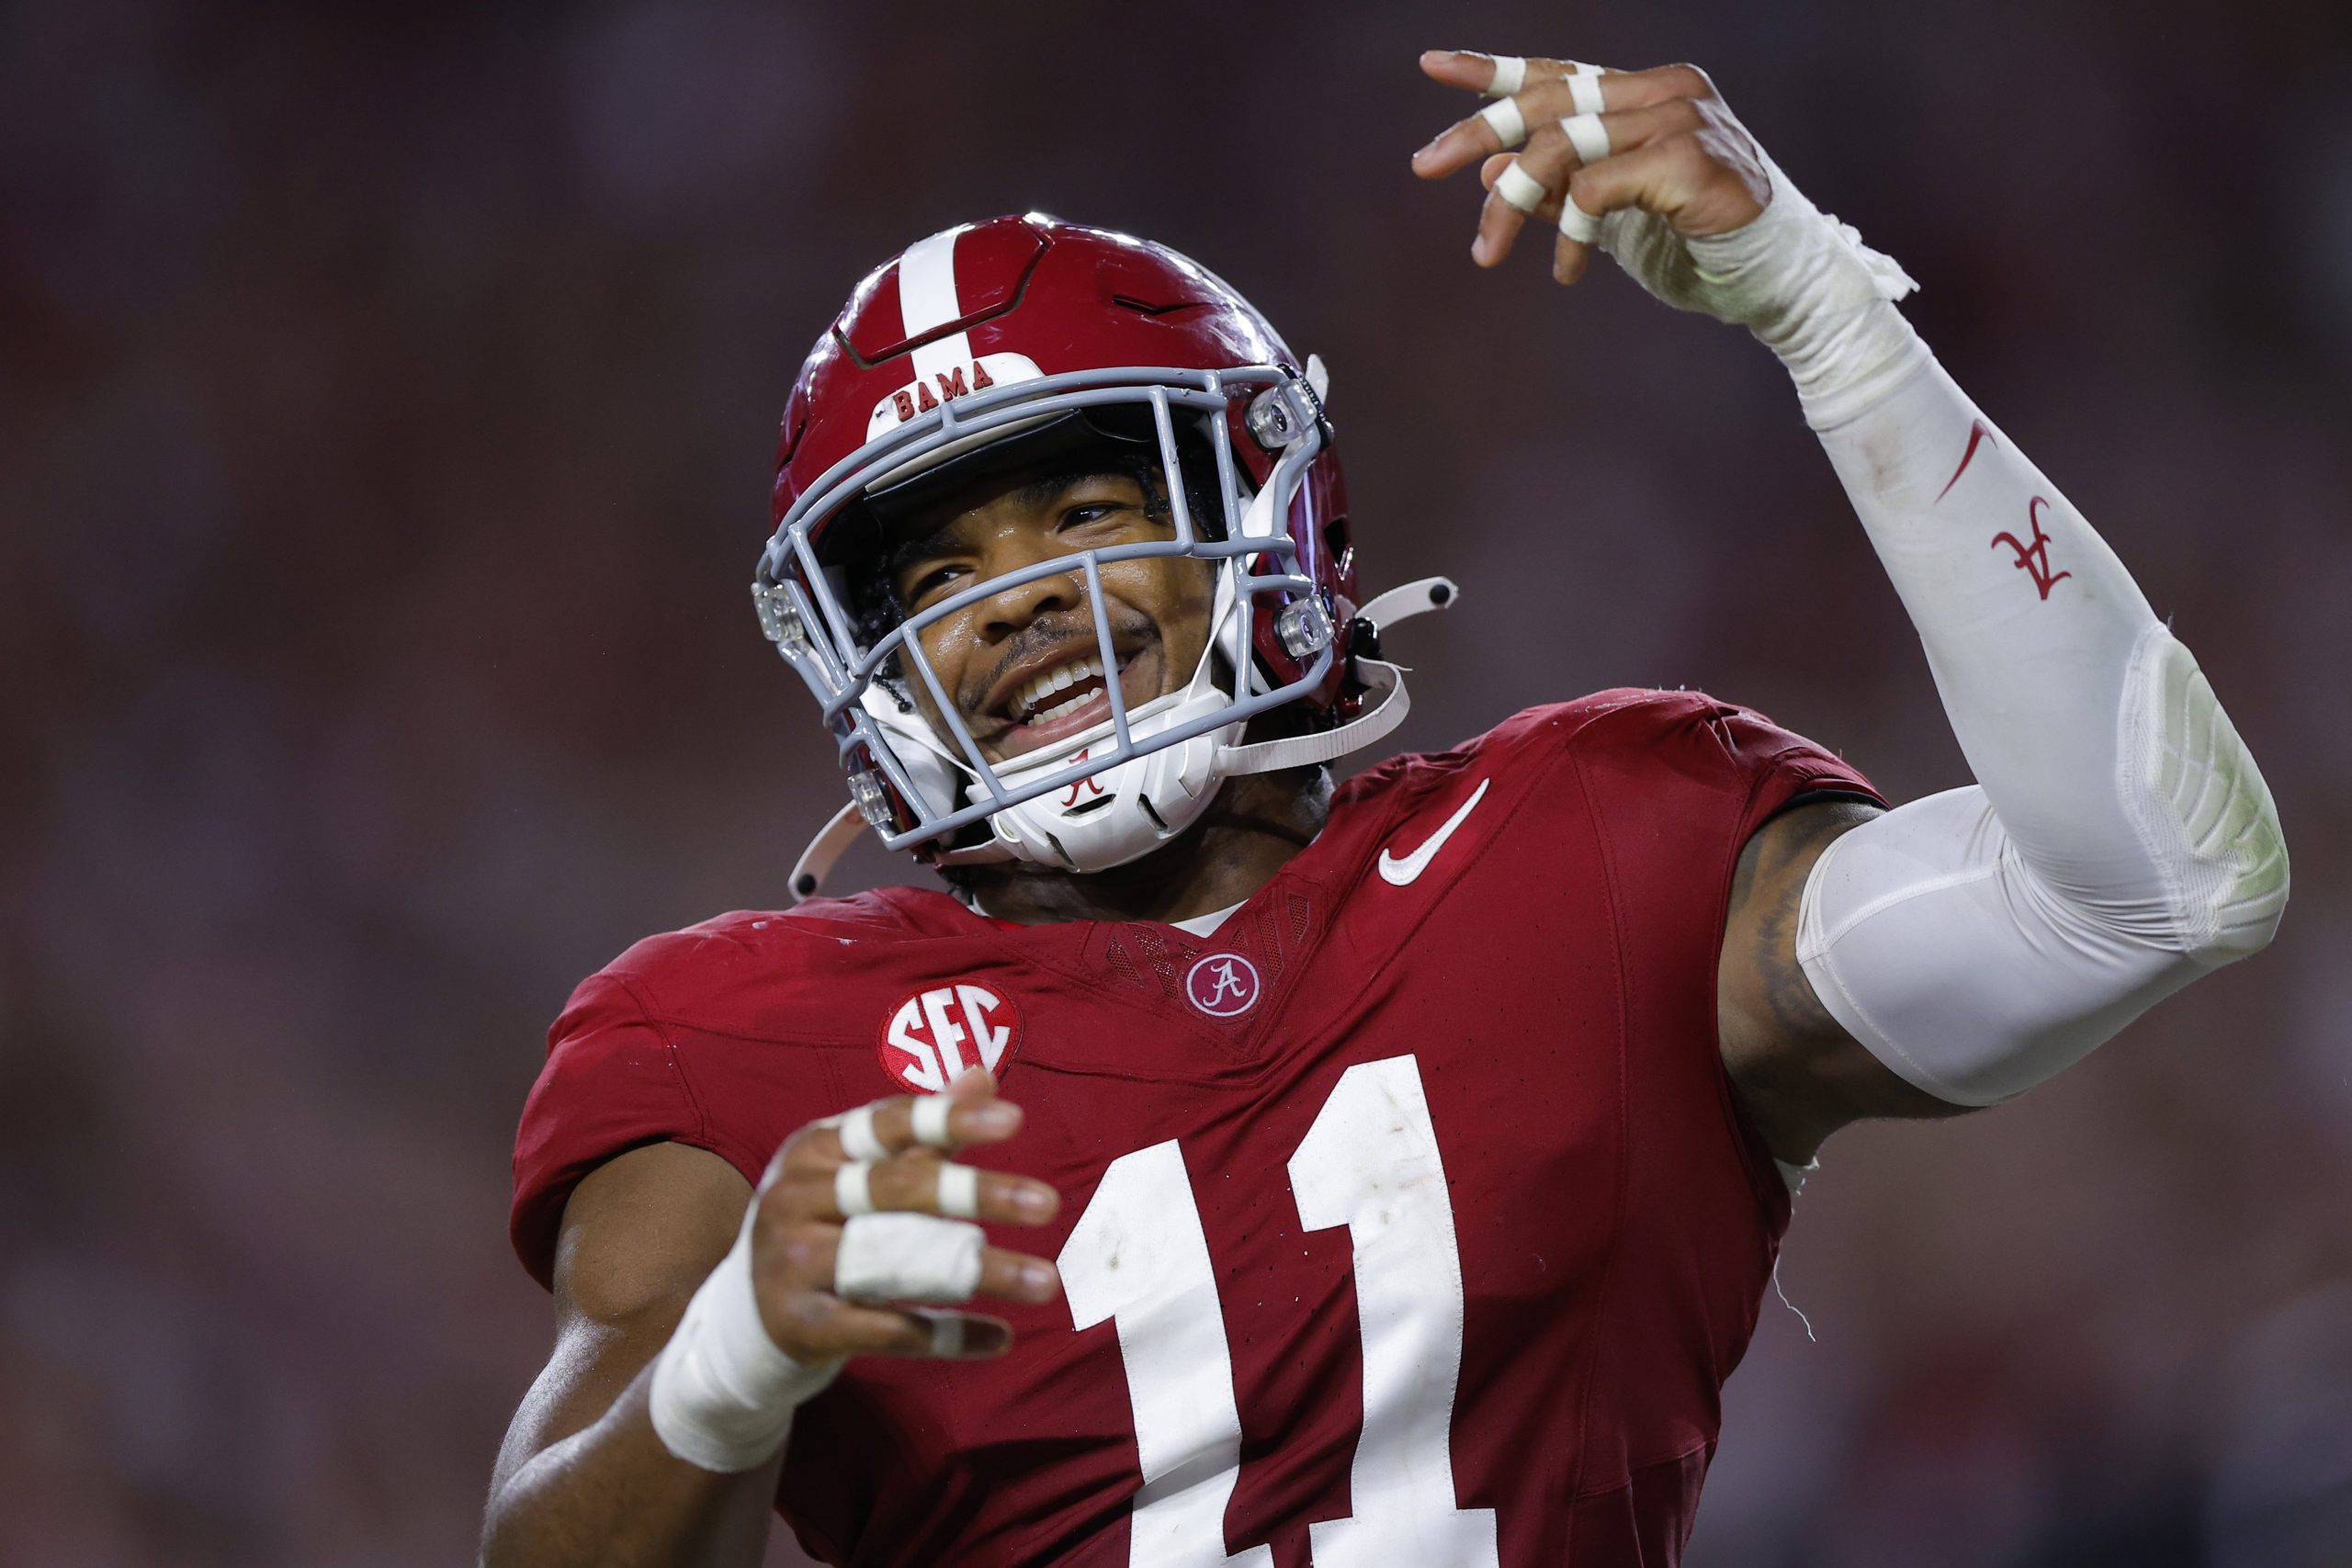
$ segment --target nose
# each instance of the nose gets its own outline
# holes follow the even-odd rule
[[[1088,604],[1083,568],[1073,560],[1066,570],[1046,573],[1005,588],[974,605],[975,623],[982,638],[992,645],[1016,634],[1041,617],[1053,613],[1084,609]],[[991,559],[983,565],[992,575],[1002,575],[1035,562],[1036,555],[1015,560]]]

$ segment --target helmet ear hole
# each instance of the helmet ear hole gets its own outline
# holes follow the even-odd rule
[[[1324,524],[1321,533],[1325,559],[1332,575],[1344,579],[1352,574],[1351,547],[1348,520],[1345,516],[1332,517]]]

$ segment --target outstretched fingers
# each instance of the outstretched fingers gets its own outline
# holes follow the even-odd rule
[[[914,1358],[983,1359],[1001,1354],[1012,1345],[1011,1326],[1001,1319],[986,1314],[931,1307],[899,1307],[852,1303],[830,1296],[804,1292],[783,1304],[797,1343],[806,1348],[801,1353],[814,1360],[870,1354]]]
[[[1515,160],[1504,154],[1487,159],[1479,175],[1488,191],[1472,255],[1482,267],[1497,265],[1508,255],[1526,218],[1562,225],[1564,242],[1583,246],[1598,233],[1572,213],[1563,224],[1566,193],[1577,172],[1697,129],[1704,113],[1693,100],[1676,98],[1619,110],[1573,115],[1539,129]],[[1608,209],[1587,209],[1581,216],[1593,219]]]
[[[889,1097],[802,1128],[774,1157],[757,1190],[753,1269],[763,1316],[775,1344],[802,1361],[866,1354],[959,1358],[999,1354],[1010,1341],[1010,1330],[996,1319],[952,1309],[980,1295],[1025,1303],[1048,1301],[1060,1290],[1057,1270],[1045,1258],[989,1245],[980,1223],[1037,1227],[1053,1220],[1060,1197],[1048,1183],[1015,1174],[980,1169],[950,1157],[965,1148],[1009,1139],[1022,1124],[1018,1107],[996,1098],[993,1078],[976,1071],[958,1079],[944,1095]]]
[[[872,1258],[843,1255],[865,1250],[847,1241],[845,1227],[798,1224],[780,1234],[778,1250],[797,1278],[817,1281],[836,1298],[870,1305],[880,1300],[916,1300],[948,1305],[983,1295],[1023,1303],[1050,1301],[1059,1289],[1058,1272],[1046,1260],[990,1245],[977,1246],[977,1268],[928,1267],[925,1259],[909,1260],[913,1248],[893,1244],[877,1265]]]
[[[1759,157],[1704,73],[1685,63],[1635,72],[1612,72],[1571,62],[1446,51],[1423,54],[1420,68],[1435,81],[1488,97],[1486,107],[1449,126],[1412,157],[1419,175],[1435,179],[1476,163],[1487,193],[1472,255],[1479,266],[1496,266],[1509,254],[1529,216],[1558,226],[1553,276],[1565,284],[1582,276],[1606,213],[1633,206],[1655,213],[1689,233],[1720,232],[1750,220],[1770,197]]]
[[[779,1152],[778,1162],[785,1169],[822,1168],[844,1159],[876,1161],[919,1148],[952,1152],[968,1145],[1003,1142],[1017,1134],[1023,1117],[1019,1105],[996,1098],[993,1077],[977,1069],[959,1077],[945,1095],[893,1095],[805,1128]]]
[[[838,1161],[830,1168],[788,1168],[780,1182],[787,1189],[793,1213],[837,1223],[858,1214],[899,1212],[923,1212],[996,1224],[1034,1226],[1048,1224],[1059,1209],[1058,1193],[1046,1182],[1013,1174],[985,1170],[939,1158],[931,1151],[920,1151],[873,1162]]]
[[[1558,79],[1575,72],[1595,69],[1576,62],[1542,57],[1517,57],[1474,51],[1430,50],[1422,52],[1419,61],[1421,71],[1441,84],[1495,96],[1515,94],[1530,84]]]
[[[1694,66],[1675,65],[1637,72],[1620,72],[1577,62],[1528,61],[1526,85],[1447,127],[1412,156],[1412,168],[1420,178],[1442,178],[1494,152],[1511,150],[1537,128],[1572,116],[1636,109],[1678,100],[1705,100],[1718,97],[1711,79]],[[1453,58],[1483,62],[1491,57],[1473,55]],[[1423,56],[1425,70],[1433,56]]]
[[[1618,75],[1580,62],[1541,60],[1525,62],[1526,85],[1496,98],[1480,110],[1451,124],[1412,156],[1412,168],[1419,177],[1442,178],[1487,154],[1521,146],[1533,129],[1569,114],[1612,107],[1610,85]],[[1456,56],[1461,59],[1487,62],[1487,56]],[[1425,70],[1433,56],[1423,56]]]

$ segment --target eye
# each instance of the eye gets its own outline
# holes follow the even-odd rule
[[[1123,503],[1112,502],[1095,502],[1077,504],[1065,510],[1062,518],[1064,526],[1080,526],[1108,519],[1134,509]]]
[[[911,578],[902,599],[910,610],[919,608],[946,589],[963,570],[960,566],[943,565],[920,571]]]

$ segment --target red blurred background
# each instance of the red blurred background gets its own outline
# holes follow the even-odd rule
[[[1368,585],[1447,570],[1464,605],[1397,636],[1418,675],[1406,749],[1444,746],[1526,705],[1617,683],[1705,685],[1847,751],[1901,799],[1965,779],[1913,637],[1770,357],[1737,333],[1658,308],[1613,272],[1562,294],[1532,254],[1489,276],[1468,265],[1474,191],[1412,180],[1406,155],[1464,107],[1413,68],[1428,44],[1704,64],[1784,167],[1923,280],[1910,312],[1955,373],[2101,527],[2203,662],[2275,787],[2296,862],[2296,900],[2275,948],[2197,987],[2028,1101],[1951,1125],[1872,1125],[1838,1138],[1800,1203],[1781,1280],[1813,1327],[1773,1304],[1741,1372],[1690,1561],[1698,1567],[2338,1565],[2352,1561],[2352,24],[2339,0],[2233,5],[1715,0],[1673,6],[807,7],[749,4],[173,6],[159,0],[35,1],[0,16],[0,1561],[32,1565],[412,1565],[467,1559],[497,1435],[547,1348],[548,1304],[505,1251],[506,1154],[545,1026],[574,981],[641,933],[784,897],[785,868],[842,792],[806,695],[761,641],[748,602],[776,416],[800,355],[864,268],[947,222],[1031,207],[1149,233],[1200,256],[1329,363]],[[854,876],[916,874],[865,851]]]

